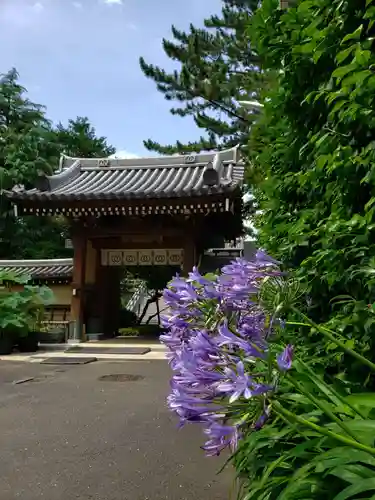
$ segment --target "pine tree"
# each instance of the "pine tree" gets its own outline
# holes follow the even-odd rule
[[[238,100],[244,100],[257,95],[264,84],[264,77],[257,67],[258,57],[250,45],[247,33],[249,21],[258,4],[258,0],[223,0],[222,16],[212,16],[204,21],[205,29],[198,29],[191,25],[188,34],[172,26],[173,41],[163,40],[163,48],[169,58],[182,64],[180,70],[169,73],[151,64],[140,58],[140,66],[146,76],[154,80],[158,90],[164,94],[166,100],[179,102],[180,106],[171,108],[171,113],[181,117],[192,116],[198,128],[205,132],[197,141],[182,144],[178,141],[173,145],[163,146],[152,140],[143,141],[146,148],[163,154],[184,153],[217,148],[224,148],[239,144],[247,144],[252,120],[251,114],[238,106]]]

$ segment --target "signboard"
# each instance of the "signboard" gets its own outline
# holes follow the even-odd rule
[[[103,249],[101,252],[101,262],[103,266],[154,266],[152,265],[160,266],[164,265],[177,266],[181,266],[183,263],[183,249],[158,249],[154,250],[150,249],[122,250]]]

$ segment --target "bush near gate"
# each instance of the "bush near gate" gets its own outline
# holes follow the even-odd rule
[[[293,2],[288,10],[277,9],[278,0],[265,0],[251,22],[249,34],[258,51],[262,67],[275,81],[274,89],[263,96],[265,107],[257,126],[253,128],[251,143],[252,167],[249,171],[249,183],[253,178],[261,179],[254,191],[262,211],[257,217],[260,245],[295,271],[295,276],[308,283],[309,305],[304,308],[315,321],[326,322],[329,327],[340,330],[348,346],[354,347],[375,361],[375,315],[369,306],[375,299],[375,120],[373,111],[375,106],[375,53],[373,49],[375,30],[375,2],[371,0],[350,1],[334,0],[302,0]],[[353,379],[361,368],[358,364],[349,362],[335,344],[323,341],[312,331],[309,335],[304,331],[300,340],[311,345],[311,351],[334,363],[342,361],[336,371],[351,371]]]
[[[43,316],[44,308],[47,304],[51,303],[53,296],[52,291],[47,287],[42,287],[29,285],[30,278],[27,276],[17,276],[10,272],[0,272],[0,341],[2,354],[9,354],[15,343],[27,343],[26,338],[38,329]],[[37,347],[37,338],[35,334],[35,344]],[[13,288],[21,289],[19,291]]]

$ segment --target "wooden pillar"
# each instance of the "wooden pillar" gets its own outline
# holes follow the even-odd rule
[[[86,247],[86,252],[85,275],[85,284],[89,284],[91,285],[95,284],[96,279],[97,263],[97,249],[93,247],[91,240],[88,240]]]
[[[88,240],[86,249],[85,278],[84,312],[84,325],[87,340],[96,340],[100,338],[102,333],[102,317],[101,312],[102,294],[101,296],[102,290],[100,278],[100,257],[98,249],[94,247],[91,240]]]
[[[101,249],[97,248],[96,272],[95,281],[95,312],[97,320],[97,333],[103,335],[104,333],[105,313],[106,315],[105,305],[105,301],[107,293],[106,286],[106,267],[102,265],[101,258]]]
[[[71,320],[73,327],[73,331],[70,336],[73,340],[80,341],[84,339],[83,308],[83,299],[85,282],[86,260],[86,249],[87,243],[85,238],[80,235],[74,235],[72,239],[74,252],[73,267],[72,293],[71,304]]]
[[[188,276],[188,273],[192,271],[193,267],[197,264],[196,259],[196,247],[195,242],[193,238],[190,239],[185,241],[184,248],[184,253],[182,271],[183,276]]]

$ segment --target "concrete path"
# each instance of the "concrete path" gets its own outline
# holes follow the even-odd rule
[[[124,363],[97,362],[90,365],[53,367],[39,364],[0,362],[0,426],[1,430],[0,479],[0,500],[71,500],[75,499],[86,500],[227,500],[231,498],[232,476],[230,470],[217,477],[216,473],[225,459],[205,458],[199,447],[204,439],[199,424],[178,430],[176,420],[165,405],[170,373],[167,363],[160,361],[145,361]],[[104,375],[135,374],[144,378],[130,382],[114,382],[100,380]],[[22,383],[27,378],[33,379]]]
[[[51,346],[51,350],[48,350],[48,346],[44,346],[44,348],[36,353],[14,353],[10,355],[0,356],[0,361],[28,362],[39,363],[47,358],[60,357],[95,357],[99,360],[118,361],[125,361],[136,360],[140,361],[155,360],[165,360],[166,347],[158,341],[154,340],[135,340],[115,338],[115,339],[93,342],[86,342],[78,344],[80,346],[88,346],[99,349],[102,347],[108,348],[135,347],[148,347],[152,350],[150,352],[142,355],[126,354],[109,354],[99,353],[95,354],[73,353],[65,353],[64,350],[73,345],[61,346],[61,349],[56,350],[56,346]]]

